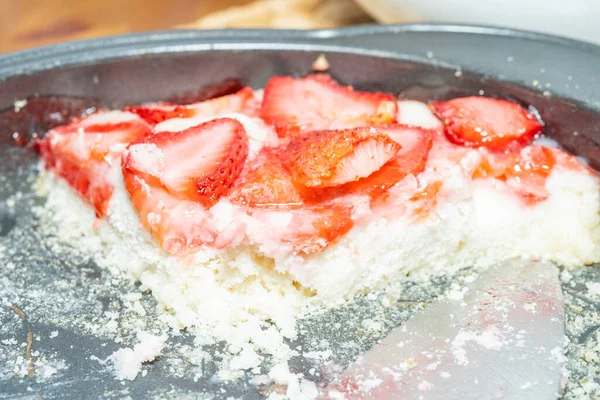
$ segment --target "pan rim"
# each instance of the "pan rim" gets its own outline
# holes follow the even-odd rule
[[[238,43],[260,44],[258,43],[286,44],[326,45],[333,40],[375,35],[411,33],[465,34],[472,36],[493,36],[540,42],[555,46],[568,47],[600,56],[600,46],[591,43],[549,34],[492,26],[434,23],[415,24],[365,25],[332,29],[312,30],[246,29],[226,29],[204,30],[175,29],[116,35],[65,42],[0,55],[0,81],[14,76],[39,72],[78,63],[71,56],[78,55],[85,55],[85,62],[92,62],[113,58],[140,55],[140,47],[146,48],[145,54],[157,54],[170,53],[185,44]],[[340,50],[352,49],[366,51],[358,46],[339,45]],[[393,57],[395,52],[380,51],[382,57]]]

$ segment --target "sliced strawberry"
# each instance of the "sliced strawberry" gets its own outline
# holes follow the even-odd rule
[[[94,206],[99,217],[103,216],[106,212],[113,189],[107,178],[108,171],[111,163],[116,162],[118,157],[130,142],[137,140],[151,134],[151,127],[137,116],[131,113],[118,111],[98,112],[87,117],[74,120],[70,124],[56,128],[48,132],[47,136],[38,143],[39,151],[47,166],[52,169],[63,178],[90,203]]]
[[[317,215],[312,224],[316,232],[316,237],[322,240],[314,241],[314,239],[307,243],[302,243],[302,250],[306,252],[309,251],[321,251],[347,233],[352,228],[354,223],[351,217],[351,208],[343,205],[333,204],[329,204],[313,208],[312,211]]]
[[[292,140],[288,146],[289,159],[288,166],[294,183],[308,187],[319,188],[337,186],[366,177],[377,171],[391,159],[400,150],[400,145],[373,128],[358,128],[353,129],[322,131],[314,131]]]
[[[137,114],[151,124],[156,124],[168,119],[177,118],[204,117],[210,117],[226,113],[244,113],[254,114],[258,105],[254,103],[254,94],[251,88],[247,87],[236,93],[208,100],[187,105],[177,105],[163,102],[140,106],[133,106],[126,109]]]
[[[427,217],[437,204],[438,194],[443,184],[441,181],[435,181],[430,183],[424,188],[415,194],[410,198],[410,201],[415,202],[419,202],[418,206],[413,211],[415,216],[419,219]]]
[[[135,113],[145,120],[149,123],[154,125],[168,119],[177,118],[186,118],[193,117],[195,114],[193,109],[187,106],[177,105],[164,102],[161,102],[152,104],[136,106],[131,106],[126,108],[127,111]]]
[[[248,138],[242,124],[236,120],[227,118],[213,120],[180,132],[162,132],[132,145],[123,160],[123,173],[137,175],[144,179],[149,186],[161,186],[175,198],[200,202],[206,207],[211,207],[219,198],[227,193],[239,174],[248,153]]]
[[[252,207],[296,207],[302,204],[303,199],[300,194],[300,190],[293,184],[289,172],[282,166],[281,156],[276,149],[267,148],[262,150],[253,162],[254,166],[245,176],[240,178],[240,182],[232,191],[230,196],[233,202],[237,202]]]
[[[377,129],[402,146],[393,158],[370,176],[337,187],[320,189],[307,192],[307,200],[311,202],[322,201],[349,194],[365,194],[377,198],[385,193],[392,187],[409,174],[417,175],[424,170],[432,142],[433,132],[424,129],[399,125]]]
[[[443,102],[433,102],[431,106],[434,112],[446,125],[446,136],[453,142],[460,145],[471,147],[485,147],[497,151],[512,151],[530,143],[542,130],[542,126],[533,114],[528,112],[517,104],[504,100],[480,97],[465,97]]]
[[[130,193],[132,203],[138,212],[141,224],[146,228],[161,247],[166,251],[173,254],[183,254],[198,248],[203,245],[213,243],[216,235],[209,225],[210,220],[207,211],[201,203],[177,199],[170,194],[162,187],[155,187],[148,185],[142,177],[132,173],[125,173],[124,178],[126,190]]]
[[[352,88],[339,85],[327,74],[317,74],[301,78],[294,78],[287,76],[274,77],[269,80],[265,88],[262,106],[260,113],[263,119],[274,126],[280,136],[293,135],[304,131],[352,128],[366,126],[390,124],[396,122],[397,105],[393,96],[380,93],[355,92]]]
[[[434,134],[434,131],[420,128],[401,125],[393,125],[391,126],[378,128],[379,131],[386,134],[394,141],[400,144],[401,148],[396,155],[394,159],[399,165],[403,172],[403,176],[410,174],[416,175],[424,170],[429,152],[431,148]]]
[[[344,205],[334,203],[330,203],[299,210],[295,216],[297,220],[293,231],[288,235],[284,237],[284,241],[292,244],[294,251],[306,254],[321,252],[337,241],[353,227],[354,223],[352,219],[352,208]]]
[[[56,128],[48,132],[46,140],[53,154],[58,157],[66,158],[78,164],[85,164],[91,160],[102,161],[110,153],[120,154],[127,144],[150,133],[150,127],[142,120],[132,113],[117,111],[95,113],[87,117],[73,120],[70,124]]]
[[[546,181],[557,161],[556,160],[555,150],[540,146],[531,146],[524,149],[519,153],[513,153],[506,155],[484,155],[483,159],[473,174],[473,178],[481,178],[492,177],[506,182],[514,189],[529,203],[535,203],[545,199],[548,195],[545,187]]]

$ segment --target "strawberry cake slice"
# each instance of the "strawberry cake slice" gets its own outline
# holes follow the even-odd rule
[[[444,273],[466,266],[483,267],[511,257],[547,259],[568,267],[600,262],[600,190],[598,177],[579,160],[541,138],[543,124],[532,110],[502,99],[471,97],[426,103],[397,99],[390,94],[361,92],[339,84],[327,75],[317,74],[300,78],[272,77],[261,92],[246,88],[234,94],[186,106],[162,103],[133,106],[123,111],[100,111],[53,130],[38,145],[47,170],[41,175],[48,188],[48,204],[65,228],[99,238],[104,246],[97,262],[122,269],[141,281],[183,326],[208,324],[218,336],[239,343],[251,341],[266,348],[271,328],[293,337],[295,317],[308,307],[333,307],[358,294],[383,289],[392,281]],[[263,339],[249,336],[258,330],[264,332]]]

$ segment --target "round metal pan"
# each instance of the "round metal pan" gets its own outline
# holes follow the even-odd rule
[[[34,207],[44,201],[32,191],[36,158],[31,150],[13,145],[71,117],[90,107],[108,107],[198,94],[198,88],[227,80],[260,88],[273,75],[310,73],[312,61],[323,52],[328,58],[334,78],[363,90],[381,90],[424,101],[481,93],[512,99],[536,107],[545,122],[544,133],[575,154],[585,157],[596,170],[600,169],[600,83],[596,72],[600,63],[600,47],[562,38],[499,28],[447,25],[391,25],[315,31],[232,30],[214,31],[170,31],[112,37],[57,45],[0,56],[0,125],[0,300],[0,398],[132,398],[201,396],[259,398],[261,392],[244,380],[229,384],[217,383],[210,378],[215,369],[208,361],[201,374],[173,375],[167,355],[149,367],[148,377],[124,384],[116,380],[99,361],[123,345],[79,328],[75,319],[94,321],[114,305],[111,297],[122,288],[127,291],[127,283],[112,284],[110,291],[102,285],[115,278],[96,267],[88,255],[53,249],[40,226]],[[563,288],[567,303],[569,344],[567,348],[568,367],[571,372],[564,398],[576,398],[591,388],[585,383],[600,378],[588,365],[590,351],[598,356],[593,347],[600,321],[600,306],[586,288],[585,283],[600,279],[595,267],[585,267],[563,275]],[[29,346],[20,347],[31,330],[33,336],[32,353],[49,361],[60,359],[66,367],[46,378],[19,375],[11,357]],[[398,309],[386,329],[405,319],[412,311]],[[80,302],[68,309],[52,299],[78,298]],[[351,363],[352,353],[333,358],[340,365]],[[412,293],[417,301],[426,301],[427,294]],[[361,343],[364,351],[379,337]],[[175,341],[193,344],[185,334]],[[298,372],[309,368],[298,361]],[[22,108],[14,101],[29,100]],[[152,305],[150,295],[142,300]],[[15,309],[23,310],[23,319]]]

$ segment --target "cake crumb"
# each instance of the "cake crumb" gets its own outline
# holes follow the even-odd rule
[[[465,294],[467,293],[468,289],[466,286],[461,288],[459,284],[453,283],[450,290],[447,295],[448,300],[463,300]]]
[[[229,368],[233,370],[250,370],[260,365],[262,361],[262,357],[258,354],[256,352],[249,343],[244,343],[241,351],[234,357],[232,359],[229,364]]]
[[[434,386],[425,380],[423,380],[419,383],[418,388],[419,390],[423,392],[429,392],[431,389],[432,386]]]
[[[316,399],[319,393],[315,383],[302,378],[302,374],[295,374],[290,372],[287,362],[281,362],[272,367],[268,376],[271,380],[277,384],[283,385],[287,387],[287,389],[284,397],[277,393],[274,393],[269,396],[269,400],[281,399],[285,398],[289,399],[306,400]]]
[[[15,113],[19,113],[21,109],[27,105],[27,99],[22,99],[20,100],[15,100],[13,104],[13,108]]]
[[[330,65],[324,54],[320,54],[317,58],[313,63],[311,68],[315,71],[322,72],[329,70],[330,66]]]
[[[455,362],[459,365],[467,365],[469,362],[466,350],[464,347],[468,341],[472,341],[481,346],[489,350],[499,350],[502,348],[503,344],[497,328],[494,326],[490,326],[489,328],[481,332],[475,331],[460,331],[452,342],[452,352]]]
[[[589,295],[595,297],[600,297],[600,282],[586,282],[585,285],[588,290]]]
[[[167,338],[165,335],[161,336],[156,336],[147,332],[140,331],[138,334],[139,343],[132,348],[126,348],[115,351],[110,357],[114,365],[116,378],[120,380],[134,380],[141,371],[142,367],[142,363],[152,361],[161,353]]]
[[[527,303],[523,305],[523,309],[530,312],[534,314],[536,313],[536,308],[537,304],[535,303]]]

